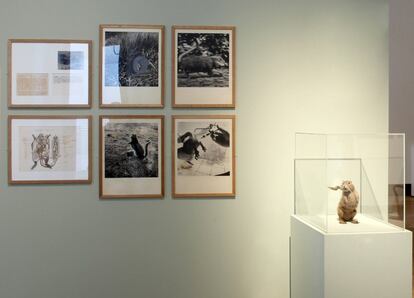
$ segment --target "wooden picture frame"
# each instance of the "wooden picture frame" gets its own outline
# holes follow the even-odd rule
[[[172,106],[176,108],[235,108],[236,84],[236,28],[233,26],[172,26]]]
[[[92,116],[38,116],[8,115],[8,182],[10,185],[19,184],[90,184],[92,180]]]
[[[108,24],[101,24],[99,28],[99,102],[100,108],[164,108],[165,84],[165,27],[161,25]]]
[[[164,198],[164,115],[101,115],[99,119],[99,154],[100,158],[99,171],[100,182],[99,191],[99,195],[101,199],[127,199],[150,198]]]
[[[92,99],[92,40],[45,39],[8,39],[8,108],[90,108]]]
[[[235,115],[176,115],[172,117],[172,188],[173,198],[181,198],[235,197],[236,193],[235,185],[236,183],[236,157],[235,152],[236,148],[235,135],[236,130]]]

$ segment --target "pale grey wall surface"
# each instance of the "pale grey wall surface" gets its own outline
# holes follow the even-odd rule
[[[390,69],[389,96],[390,100],[389,107],[389,122],[390,132],[402,132],[406,133],[406,183],[410,183],[414,186],[414,30],[414,1],[410,0],[390,0]]]
[[[0,298],[265,298],[287,298],[289,289],[289,217],[293,210],[294,131],[325,132],[388,132],[388,5],[386,0],[262,0],[252,1],[222,0],[124,1],[0,0],[0,73],[1,77],[0,182]],[[98,114],[161,113],[167,115],[185,113],[227,113],[227,110],[172,110],[170,103],[170,28],[171,24],[237,25],[237,199],[172,200],[170,176],[170,118],[166,122],[166,198],[161,200],[98,201]],[[6,42],[8,38],[69,38],[94,39],[94,100],[92,110],[6,110]],[[80,186],[7,186],[6,115],[13,114],[94,114],[93,141],[94,147],[93,184]],[[98,27],[100,23],[148,23],[167,25],[166,69],[167,105],[164,110],[101,110],[97,109],[98,63]]]

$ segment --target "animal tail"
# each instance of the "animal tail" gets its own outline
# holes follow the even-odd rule
[[[145,146],[145,149],[144,158],[147,157],[148,153],[148,147],[150,143],[150,141],[148,141]]]
[[[199,44],[200,43],[198,39],[196,38],[195,40],[190,47],[190,48],[185,51],[178,56],[178,62],[181,62],[182,58],[192,52],[196,49],[198,48]]]

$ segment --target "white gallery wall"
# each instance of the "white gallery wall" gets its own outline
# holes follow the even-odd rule
[[[389,107],[389,126],[390,132],[406,132],[406,183],[411,184],[414,188],[414,57],[414,36],[413,32],[414,24],[414,1],[410,0],[390,0],[390,7],[390,67],[389,96],[390,100]]]
[[[71,0],[0,0],[0,73],[1,77],[0,182],[0,297],[5,298],[135,298],[139,297],[154,298],[284,298],[289,296],[289,217],[293,210],[293,177],[294,135],[295,131],[316,132],[388,132],[388,1],[384,0],[211,0],[151,0],[91,1]],[[7,38],[60,38],[93,40],[93,108],[89,110],[8,110],[6,104]],[[7,114],[72,114],[93,114],[93,185],[39,186],[7,186]],[[166,114],[166,196],[164,200],[121,200],[99,201],[98,196],[98,114]],[[98,26],[102,23],[166,24],[166,109],[98,110]],[[235,25],[237,29],[237,110],[209,110],[172,109],[170,101],[171,71],[170,27],[174,24],[215,25]],[[175,200],[171,199],[171,127],[170,114],[220,114],[233,113],[237,115],[237,195],[235,199],[195,199]]]

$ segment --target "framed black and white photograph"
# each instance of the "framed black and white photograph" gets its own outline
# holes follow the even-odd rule
[[[235,116],[229,115],[221,115],[217,116],[173,116],[172,148],[173,164],[173,197],[220,197],[235,196]]]
[[[43,39],[10,39],[8,42],[8,66],[9,70],[8,83],[8,104],[10,108],[89,108],[91,105],[92,91],[91,84],[91,53],[92,41],[86,40],[65,40]]]
[[[100,25],[100,106],[104,108],[107,107],[113,108],[140,107],[164,107],[164,26],[160,25]]]
[[[91,116],[19,116],[9,116],[9,165],[8,169],[9,177],[9,184],[57,184],[80,183],[91,183]]]
[[[173,107],[222,107],[235,108],[235,27],[229,26],[173,26],[172,31],[172,64],[173,68],[172,77],[172,89]]]
[[[116,116],[100,116],[100,197],[104,199],[111,198],[162,198],[164,194],[164,145],[163,141],[164,133],[164,116],[158,115],[120,115]]]

